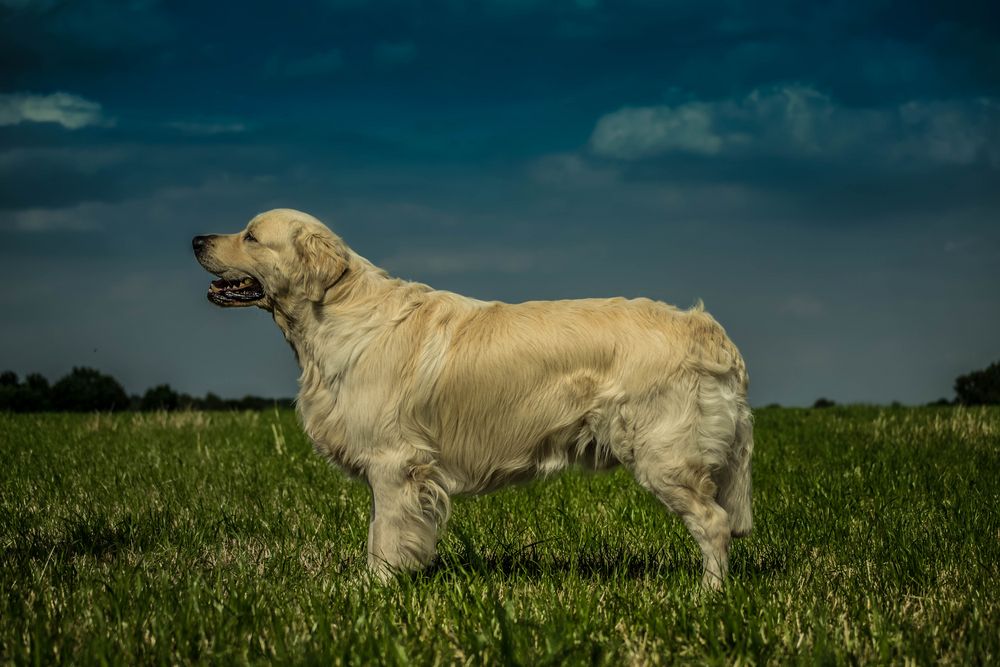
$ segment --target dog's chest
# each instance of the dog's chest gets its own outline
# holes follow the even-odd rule
[[[361,474],[365,467],[362,453],[351,446],[347,436],[348,429],[344,419],[332,411],[324,413],[316,408],[310,408],[307,402],[299,401],[298,409],[304,430],[312,443],[315,450],[324,457],[353,474]]]
[[[363,436],[369,429],[361,420],[365,411],[357,409],[356,401],[352,401],[350,394],[337,383],[328,388],[301,388],[297,402],[297,409],[304,431],[312,442],[316,451],[351,474],[363,476],[373,452],[371,439]],[[350,408],[355,403],[355,410]]]

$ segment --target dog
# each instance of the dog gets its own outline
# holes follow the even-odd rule
[[[342,239],[314,217],[288,208],[260,213],[239,233],[196,236],[192,245],[199,264],[219,278],[210,285],[207,299],[221,307],[255,306],[270,312],[293,350],[301,370],[296,406],[303,428],[317,451],[369,485],[372,502],[368,539],[368,567],[381,580],[427,566],[435,556],[438,538],[448,519],[451,495],[484,493],[510,483],[547,476],[574,464],[597,470],[625,465],[638,482],[682,519],[702,551],[705,588],[721,588],[727,574],[730,540],[752,530],[751,492],[752,416],[747,399],[748,374],[742,357],[721,326],[699,304],[688,311],[648,299],[612,298],[508,303],[483,301],[394,278],[349,248]]]

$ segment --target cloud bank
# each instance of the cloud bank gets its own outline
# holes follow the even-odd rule
[[[77,95],[61,92],[44,95],[20,92],[0,94],[0,126],[18,125],[22,123],[56,123],[69,130],[75,130],[89,126],[108,125],[113,122],[104,115],[100,104]]]
[[[810,157],[835,158],[879,154],[879,161],[917,160],[949,164],[970,164],[982,159],[1000,165],[1000,104],[987,98],[939,102],[915,101],[884,108],[844,106],[811,86],[786,85],[778,87],[756,88],[744,97],[711,102],[693,101],[673,106],[625,107],[599,118],[588,143],[592,153],[600,157],[629,161],[653,158],[673,153],[740,156],[765,155],[798,158]]]

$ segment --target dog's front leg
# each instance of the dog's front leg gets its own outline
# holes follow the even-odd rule
[[[378,469],[369,471],[368,482],[371,490],[372,502],[368,542],[368,562],[371,572],[382,581],[388,581],[395,573],[422,569],[434,559],[439,532],[447,521],[450,508],[449,498],[432,463]]]

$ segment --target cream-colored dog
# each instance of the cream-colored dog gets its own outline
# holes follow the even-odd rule
[[[296,210],[278,209],[256,216],[241,233],[195,237],[193,244],[198,261],[216,276],[207,297],[220,306],[257,306],[269,311],[292,347],[302,370],[297,408],[305,430],[319,452],[368,483],[373,500],[368,542],[369,566],[381,578],[427,565],[434,557],[439,534],[448,518],[451,494],[485,492],[515,481],[548,475],[576,463],[596,470],[624,464],[641,484],[681,517],[703,552],[704,585],[718,588],[726,576],[730,538],[748,533],[751,527],[752,416],[746,400],[747,376],[743,360],[719,324],[699,307],[688,311],[646,299],[590,299],[512,304],[482,301],[393,278],[356,253],[317,219]]]

